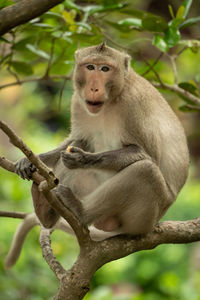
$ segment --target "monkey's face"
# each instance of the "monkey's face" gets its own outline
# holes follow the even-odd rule
[[[124,84],[123,76],[120,75],[120,71],[117,65],[111,63],[105,60],[104,61],[96,59],[87,59],[87,61],[84,61],[77,65],[74,76],[76,90],[77,90],[81,98],[82,103],[90,113],[95,114],[101,111],[106,105],[112,101],[115,101],[117,97],[122,89]]]
[[[108,101],[112,101],[113,96],[114,84],[114,79],[116,72],[116,67],[108,62],[100,61],[89,60],[77,66],[75,77],[75,81],[80,95],[84,104],[89,112],[95,114],[99,112],[108,102]],[[116,89],[117,87],[115,83]]]

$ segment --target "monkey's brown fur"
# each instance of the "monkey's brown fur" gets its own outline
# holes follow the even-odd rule
[[[130,68],[130,56],[102,44],[78,50],[76,54],[76,62],[74,72],[74,93],[72,98],[71,119],[71,133],[69,138],[58,148],[39,157],[51,167],[60,181],[60,185],[55,190],[56,195],[72,209],[85,224],[93,223],[96,227],[105,231],[114,231],[118,233],[141,234],[151,231],[153,227],[163,215],[176,198],[187,177],[189,162],[188,150],[184,131],[179,121],[167,103],[156,89],[146,80],[137,74]],[[57,218],[53,219],[46,209],[42,204],[45,200],[34,184],[33,191],[33,199],[36,204],[40,200],[40,209],[37,215],[44,226],[49,227],[53,226]],[[23,177],[27,177],[30,164],[24,159],[17,163],[17,172]],[[73,202],[68,192],[70,187],[73,194]],[[72,146],[70,152],[65,151],[68,145]]]

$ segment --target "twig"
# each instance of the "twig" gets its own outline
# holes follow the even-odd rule
[[[0,217],[16,218],[23,219],[28,215],[27,213],[17,212],[4,211],[0,211]]]
[[[22,80],[18,80],[14,82],[9,83],[2,85],[0,85],[0,90],[6,88],[11,87],[17,85],[21,85],[25,83],[36,82],[44,80],[43,76],[38,78],[31,78]],[[70,76],[58,75],[52,75],[47,78],[50,80],[55,80],[53,79],[60,80],[58,79],[70,80],[71,78]]]
[[[177,69],[176,60],[178,56],[176,55],[172,55],[166,54],[170,60],[171,63],[174,76],[174,82],[177,86],[178,82],[178,73]]]
[[[145,76],[146,75],[153,69],[163,56],[163,55],[162,51],[151,66],[149,63],[149,67],[145,72],[141,74],[141,76]]]
[[[157,88],[161,88],[167,90],[171,90],[169,91],[175,92],[175,93],[185,97],[190,100],[195,104],[199,106],[200,106],[200,98],[181,88],[177,85],[170,85],[163,82],[159,83],[159,82],[152,81],[151,83]]]
[[[40,243],[42,251],[43,256],[47,263],[55,274],[57,278],[58,278],[60,282],[64,276],[66,275],[66,271],[58,261],[54,255],[52,250],[51,247],[50,235],[51,231],[47,229],[42,228],[40,234]]]

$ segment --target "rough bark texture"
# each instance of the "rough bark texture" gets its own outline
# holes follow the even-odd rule
[[[32,19],[37,17],[41,15],[53,7],[63,2],[63,0],[22,0],[13,5],[0,10],[0,36],[4,34],[13,28],[17,26],[25,23]]]

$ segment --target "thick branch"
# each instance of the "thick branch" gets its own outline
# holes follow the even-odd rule
[[[130,238],[132,237],[122,236],[114,237],[106,240],[99,243],[100,247],[104,253],[105,260],[104,263],[113,260],[123,257],[135,252],[143,250],[147,250],[152,249],[162,244],[171,244],[169,243],[180,244],[190,243],[200,241],[200,217],[195,219],[186,221],[166,221],[161,223],[156,227],[154,232],[148,234],[142,237]]]
[[[10,30],[11,29],[17,26],[25,23],[29,21],[34,18],[36,18],[55,6],[63,2],[63,0],[50,0],[52,1],[46,0],[22,0],[17,2],[17,3],[13,5],[0,10],[0,36],[4,34]]]

